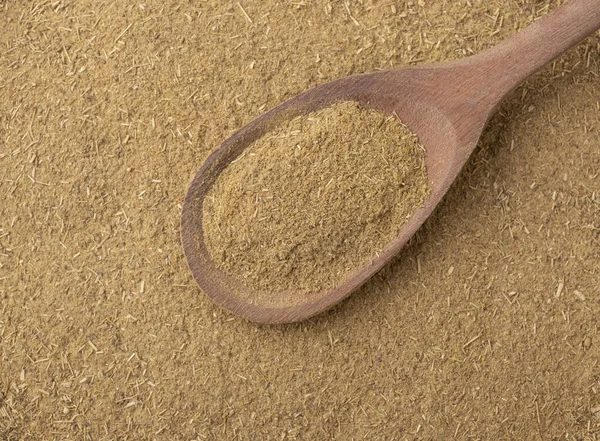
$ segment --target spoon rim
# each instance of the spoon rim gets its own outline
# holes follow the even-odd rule
[[[227,274],[211,259],[204,243],[202,219],[204,198],[221,172],[249,146],[275,126],[296,116],[321,109],[342,101],[354,101],[365,107],[383,111],[376,103],[370,102],[363,94],[351,92],[363,89],[361,83],[370,82],[401,71],[423,71],[423,68],[406,68],[347,77],[318,86],[285,101],[247,124],[235,132],[215,150],[210,154],[193,178],[183,204],[181,219],[182,244],[188,265],[197,284],[213,301],[225,309],[252,322],[267,324],[278,324],[300,321],[330,309],[364,284],[399,252],[432,213],[450,186],[432,182],[427,173],[428,184],[432,190],[430,195],[401,227],[397,236],[385,246],[381,253],[348,272],[342,281],[332,288],[306,294],[295,293],[294,297],[303,297],[302,301],[284,305],[252,300],[252,295],[239,295],[239,291],[252,293],[242,282]],[[446,136],[454,144],[458,143],[456,129],[443,112],[436,112],[436,117],[442,119],[448,131]],[[425,152],[426,168],[429,170],[431,158],[427,153],[427,146],[423,145]],[[401,115],[395,114],[415,133],[420,137],[409,123],[405,122]],[[455,176],[447,176],[443,181],[453,182]],[[276,298],[283,293],[279,292],[268,294]],[[424,104],[410,103],[412,108]],[[452,172],[453,166],[447,165],[447,171]],[[430,114],[437,110],[428,108]]]

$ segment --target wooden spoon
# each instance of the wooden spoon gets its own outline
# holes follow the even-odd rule
[[[439,64],[352,76],[319,86],[293,98],[264,114],[235,133],[210,155],[193,179],[182,210],[182,242],[187,261],[197,283],[214,301],[231,312],[252,321],[264,323],[285,323],[305,319],[330,308],[363,284],[397,254],[433,211],[443,197],[474,149],[489,118],[504,97],[528,77],[600,27],[600,0],[570,0],[550,14],[538,20],[523,31],[493,48],[472,57]],[[343,282],[331,290],[306,294],[287,292],[256,296],[239,281],[225,274],[211,259],[205,245],[202,221],[203,200],[220,173],[251,144],[281,122],[328,106],[340,101],[354,101],[387,114],[395,113],[418,137],[425,150],[428,179],[432,190],[430,197],[402,228],[399,234],[379,256],[347,275]]]

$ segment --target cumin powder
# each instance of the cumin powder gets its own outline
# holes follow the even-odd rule
[[[371,260],[395,237],[402,226],[429,195],[423,152],[415,135],[395,117],[362,108],[355,102],[346,102],[291,120],[256,141],[235,161],[222,172],[204,202],[203,224],[206,244],[212,259],[228,274],[238,279],[255,292],[275,292],[290,290],[303,293],[332,288],[344,279],[348,273]]]

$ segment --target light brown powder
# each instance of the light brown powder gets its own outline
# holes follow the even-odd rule
[[[332,288],[351,272],[375,257],[397,234],[401,227],[428,196],[423,150],[414,135],[397,118],[362,108],[355,102],[345,102],[291,120],[258,140],[219,176],[204,203],[203,222],[207,247],[213,259],[229,274],[237,278],[254,291],[271,293],[286,290],[306,292]]]
[[[600,153],[600,34],[587,40],[512,94],[490,121],[479,146],[436,211],[398,258],[336,308],[302,323],[268,327],[248,323],[221,309],[198,289],[188,269],[180,242],[180,205],[199,166],[225,136],[288,98],[325,82],[353,74],[459,58],[488,48],[556,8],[563,0],[296,1],[272,2],[258,0],[186,2],[77,0],[56,2],[3,1],[0,11],[0,440],[282,440],[528,440],[600,441]]]

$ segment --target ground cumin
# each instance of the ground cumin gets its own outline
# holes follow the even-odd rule
[[[600,103],[600,34],[587,40],[507,97],[490,121],[481,142],[441,204],[399,256],[339,307],[299,324],[260,327],[229,314],[200,292],[188,269],[180,242],[181,203],[202,161],[232,131],[285,100],[308,89],[348,75],[450,60],[483,51],[556,8],[563,0],[259,1],[75,1],[0,1],[0,441],[31,440],[313,440],[600,441]]]
[[[307,292],[330,288],[339,283],[348,272],[369,261],[393,239],[406,221],[429,195],[423,151],[414,135],[397,119],[372,110],[363,109],[355,102],[345,102],[292,120],[256,141],[244,154],[221,174],[206,198],[203,219],[206,244],[213,259],[229,274],[242,280],[246,286],[259,292],[274,292],[291,289]]]

